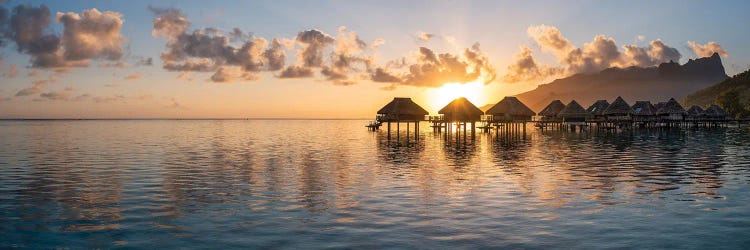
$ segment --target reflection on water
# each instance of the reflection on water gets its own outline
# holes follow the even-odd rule
[[[456,145],[424,124],[418,141],[389,142],[384,132],[370,132],[363,128],[364,121],[251,121],[0,121],[0,248],[15,247],[49,248],[62,247],[108,248],[117,246],[175,248],[211,246],[293,248],[316,246],[328,248],[389,247],[453,248],[497,247],[520,248],[557,247],[595,248],[610,247],[660,248],[671,247],[683,248],[746,247],[750,242],[750,128],[646,130],[616,133],[591,131],[571,132],[528,130],[527,140],[503,141],[479,132],[474,142]]]

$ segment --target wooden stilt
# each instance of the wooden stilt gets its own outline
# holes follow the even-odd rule
[[[387,123],[388,128],[387,131],[388,132],[387,139],[390,140],[391,138],[391,123],[389,120]]]
[[[400,142],[400,121],[398,121],[396,122],[397,126],[397,142]]]

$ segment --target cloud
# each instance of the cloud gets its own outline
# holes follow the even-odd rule
[[[401,82],[401,78],[397,76],[392,73],[387,71],[387,69],[380,67],[375,70],[373,74],[371,74],[371,80],[375,82],[396,83]]]
[[[621,51],[614,39],[603,35],[596,35],[592,41],[586,43],[580,48],[573,45],[556,27],[543,25],[528,27],[527,33],[535,42],[543,52],[547,52],[553,54],[557,60],[559,66],[550,66],[540,65],[533,57],[529,47],[523,46],[514,63],[508,66],[508,71],[503,78],[505,82],[536,81],[552,77],[557,77],[581,73],[594,73],[610,67],[628,67],[633,66],[648,67],[671,61],[679,61],[681,55],[678,50],[667,45],[659,39],[652,40],[647,47],[640,47],[636,45],[623,45]]]
[[[98,96],[93,95],[86,93],[75,96],[70,95],[70,93],[62,92],[57,92],[54,91],[41,94],[40,97],[50,100],[73,101],[73,102],[90,101],[94,103],[100,104],[115,103],[113,102],[127,103],[127,99],[132,99],[145,100],[144,96],[134,97],[127,97],[124,95]]]
[[[273,71],[279,70],[283,68],[285,64],[286,57],[286,53],[284,49],[284,45],[282,43],[279,39],[274,38],[271,43],[268,49],[264,51],[263,55],[266,59],[268,63],[268,70]]]
[[[635,45],[624,45],[623,57],[619,65],[614,66],[626,67],[631,66],[647,67],[657,65],[664,62],[675,61],[679,61],[681,55],[678,50],[667,45],[659,39],[650,42],[648,47],[638,47]]]
[[[37,94],[43,91],[48,85],[50,81],[46,80],[38,80],[33,82],[31,87],[25,88],[19,91],[15,94],[16,97],[20,97],[32,95]]]
[[[716,53],[723,57],[727,57],[729,56],[728,52],[723,49],[717,42],[711,41],[705,44],[699,44],[693,41],[688,41],[688,45],[692,50],[695,55],[699,57],[709,57]]]
[[[57,12],[56,20],[63,24],[64,30],[62,38],[62,43],[64,50],[64,59],[72,61],[94,59],[104,59],[114,61],[118,60],[123,56],[122,45],[124,39],[121,34],[121,30],[123,23],[122,16],[120,13],[109,11],[101,12],[95,8],[83,11],[80,15],[72,12],[64,13]]]
[[[209,80],[219,82],[252,81],[260,78],[260,73],[266,71],[279,72],[273,75],[279,78],[313,78],[318,71],[322,80],[345,86],[356,84],[360,80],[369,80],[415,86],[439,86],[446,82],[467,82],[481,79],[486,83],[493,81],[496,77],[495,71],[485,55],[480,52],[478,44],[458,54],[445,53],[436,54],[426,47],[420,48],[420,55],[407,65],[406,60],[388,62],[384,67],[375,64],[375,49],[386,41],[379,38],[369,45],[354,32],[343,26],[339,28],[335,37],[317,29],[305,30],[297,33],[293,40],[284,38],[276,38],[269,40],[235,28],[227,33],[213,27],[191,30],[189,20],[180,10],[148,7],[154,15],[152,35],[166,38],[166,49],[161,53],[162,67],[170,71],[187,72],[213,72]],[[294,51],[295,63],[287,63],[287,51]],[[178,78],[184,78],[184,73]]]
[[[304,67],[320,67],[323,63],[323,49],[334,42],[334,38],[327,34],[315,29],[304,31],[297,33],[296,41],[302,45],[301,50],[297,53],[298,60]]]
[[[194,80],[192,72],[186,71],[181,73],[177,76],[177,79],[183,80],[192,81]]]
[[[129,65],[125,62],[121,61],[118,61],[114,62],[103,62],[98,65],[99,67],[108,68],[124,68],[128,66]]]
[[[218,71],[213,74],[210,79],[214,82],[221,82],[219,83],[227,82],[248,81],[257,80],[259,76],[253,73],[245,71],[238,67],[228,67],[220,67]]]
[[[456,55],[448,53],[437,54],[429,48],[424,47],[420,47],[416,57],[416,62],[408,66],[408,72],[401,77],[400,85],[405,85],[425,87],[439,87],[446,83],[452,82],[465,83],[480,80],[485,84],[489,83],[495,79],[496,75],[495,69],[490,65],[486,56],[482,54],[479,48],[479,44],[475,44],[472,48],[466,48],[463,55]]]
[[[59,52],[61,40],[57,35],[44,33],[51,21],[51,15],[49,10],[46,6],[34,7],[30,5],[17,5],[13,10],[10,19],[10,35],[15,43],[19,52],[27,54],[31,56],[32,66],[41,68],[52,67],[60,67],[65,65],[64,61]]]
[[[347,30],[345,26],[341,26],[338,31],[328,65],[322,67],[321,74],[327,78],[325,79],[331,81],[336,85],[347,86],[357,84],[352,78],[366,78],[366,74],[360,77],[364,73],[370,71],[375,57],[364,54],[369,47],[355,32]]]
[[[280,78],[302,78],[313,77],[313,73],[312,69],[300,66],[294,65],[293,66],[289,66],[283,70],[282,70],[278,76]]]
[[[487,56],[481,52],[479,43],[475,43],[471,48],[466,48],[463,53],[455,55],[450,53],[437,54],[432,49],[425,47],[421,47],[415,52],[411,62],[407,62],[405,58],[398,60],[388,62],[385,67],[376,67],[369,75],[369,79],[376,82],[392,83],[383,90],[392,90],[401,85],[405,85],[421,87],[439,87],[446,83],[466,83],[479,80],[486,84],[495,80],[496,76],[496,70],[490,63]],[[401,72],[403,67],[407,71]]]
[[[8,28],[9,19],[8,21],[9,14],[8,10],[0,5],[0,48],[4,47],[7,43],[7,39],[6,36],[8,32],[9,26]]]
[[[422,31],[418,32],[417,31],[416,37],[418,40],[423,41],[428,41],[436,36],[435,34],[430,33]]]
[[[513,83],[518,82],[543,80],[549,77],[554,77],[560,74],[564,71],[562,68],[550,67],[543,66],[538,64],[533,57],[531,49],[526,46],[522,45],[521,50],[516,56],[515,62],[507,67],[508,73],[502,78],[506,82]]]
[[[153,64],[153,58],[151,57],[138,57],[136,62],[135,65],[140,66],[152,66]]]
[[[562,36],[561,32],[555,27],[543,25],[537,26],[532,26],[527,29],[527,33],[530,37],[534,39],[536,43],[540,46],[543,51],[551,52],[555,54],[558,58],[564,58],[575,48],[569,40]]]
[[[581,73],[588,73],[597,72],[617,64],[620,57],[620,53],[614,39],[606,37],[603,35],[596,35],[593,41],[584,44],[583,48],[576,48],[568,52],[567,56],[563,59],[565,64],[568,65],[568,70],[572,72]]]
[[[366,53],[371,47],[358,36],[356,32],[350,31],[342,25],[338,30],[336,38],[316,29],[299,32],[296,38],[296,42],[302,47],[297,52],[297,65],[289,65],[276,76],[282,78],[300,78],[313,77],[315,69],[320,69],[320,73],[327,81],[331,81],[334,85],[347,86],[357,84],[356,79],[365,78],[367,73],[371,68],[374,58]],[[324,57],[324,50],[328,47],[333,47],[328,57]]]
[[[169,39],[175,39],[186,32],[190,25],[189,21],[179,9],[171,8],[158,8],[150,6],[147,8],[156,16],[153,22],[153,26],[152,35],[155,37],[165,37]]]
[[[48,92],[40,94],[40,97],[45,99],[52,100],[68,100],[70,95],[67,92],[53,91],[52,92]]]
[[[81,99],[82,100],[91,97],[92,101],[96,103],[106,103],[119,102],[126,103],[126,97],[123,95],[103,96],[93,96],[86,95],[86,97]]]
[[[386,43],[385,39],[381,38],[377,38],[371,43],[370,47],[371,49],[375,49],[380,46]]]
[[[172,71],[215,72],[210,79],[217,82],[231,82],[239,80],[256,80],[259,72],[264,71],[274,71],[282,69],[285,64],[286,54],[283,40],[273,39],[270,45],[266,39],[261,37],[252,37],[236,27],[225,36],[219,29],[213,28],[196,29],[189,33],[190,21],[178,9],[164,9],[148,7],[156,16],[153,22],[152,36],[167,38],[166,50],[160,56],[163,62],[162,68]],[[236,67],[240,67],[242,72],[236,72]],[[315,45],[310,45],[309,49],[314,49]],[[239,46],[234,45],[239,42]]]
[[[102,12],[96,9],[84,10],[80,15],[72,12],[66,13],[57,13],[56,20],[64,25],[62,37],[50,32],[51,14],[48,8],[43,5],[36,7],[26,4],[14,6],[10,19],[10,27],[6,33],[16,45],[18,51],[31,56],[31,66],[38,68],[54,68],[60,72],[65,72],[67,67],[85,67],[89,65],[88,61],[97,59],[115,61],[119,60],[123,54],[121,46],[124,40],[120,32],[123,22],[121,13],[108,11]]]
[[[125,80],[134,80],[139,79],[143,77],[143,74],[139,73],[134,73],[129,75],[128,75],[123,78]]]
[[[183,80],[192,81],[194,80],[192,72],[186,71],[181,73],[177,76],[177,79]]]

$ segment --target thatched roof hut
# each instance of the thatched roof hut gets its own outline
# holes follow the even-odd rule
[[[515,97],[506,97],[496,104],[485,113],[493,116],[493,120],[498,121],[526,121],[531,120],[532,116],[536,115],[533,111]]]
[[[574,100],[573,100],[567,105],[566,105],[564,109],[559,112],[558,117],[562,118],[563,122],[567,124],[579,124],[583,125],[586,119],[589,114],[583,107]]]
[[[411,98],[402,98],[396,97],[389,103],[382,108],[377,112],[377,120],[383,122],[408,121],[420,121],[424,120],[424,116],[429,114],[428,112],[420,106],[412,101]]]
[[[693,118],[693,119],[702,117],[705,115],[705,111],[699,106],[697,105],[693,105],[686,111],[688,116],[688,117]]]
[[[656,110],[654,106],[652,105],[650,101],[636,101],[636,102],[632,107],[634,117],[635,116],[655,116],[656,114]]]
[[[570,118],[585,118],[588,114],[588,112],[579,104],[574,100],[567,105],[566,105],[564,109],[559,112],[558,116],[565,119]]]
[[[479,121],[484,112],[478,108],[468,100],[464,97],[460,97],[455,99],[448,104],[437,113],[444,115],[444,120],[450,122],[468,122]]]
[[[654,106],[655,110],[657,110],[657,111],[663,107],[665,107],[663,106],[667,103],[665,102],[659,102],[655,105]]]
[[[664,104],[664,106],[657,110],[656,114],[661,116],[664,115],[685,115],[687,114],[685,110],[674,98],[670,98],[670,100]]]
[[[599,116],[603,115],[603,112],[608,108],[610,104],[607,100],[597,100],[596,102],[589,107],[586,111],[591,115],[595,116]]]
[[[705,110],[705,113],[706,117],[713,119],[726,119],[728,118],[728,114],[722,108],[715,104],[713,104]]]
[[[540,116],[549,117],[556,117],[559,113],[561,111],[565,108],[565,104],[564,104],[559,100],[554,100],[537,114]]]
[[[606,110],[603,113],[603,115],[608,116],[625,116],[632,115],[633,111],[631,107],[624,99],[619,96],[618,96],[614,102],[608,106]]]

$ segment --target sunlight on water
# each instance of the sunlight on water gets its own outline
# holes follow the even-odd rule
[[[584,248],[626,247],[641,248],[741,248],[750,245],[750,131],[747,127],[704,130],[643,131],[614,134],[560,133],[529,129],[529,139],[512,143],[500,142],[479,134],[475,143],[458,147],[445,145],[445,138],[422,123],[420,141],[404,148],[387,141],[384,132],[368,132],[363,126],[366,121],[295,121],[254,120],[245,121],[0,121],[0,248],[15,247],[49,248],[62,247],[106,248],[117,247],[165,248],[222,246],[355,248],[364,247],[474,248],[481,247],[537,248],[542,247]]]

